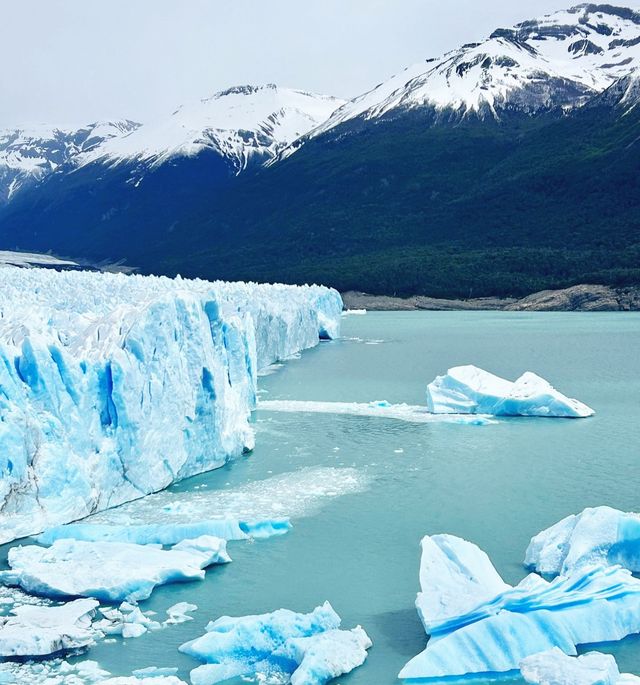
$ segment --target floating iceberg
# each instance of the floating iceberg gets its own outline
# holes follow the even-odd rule
[[[221,466],[228,459],[253,447],[253,432],[247,419],[255,404],[257,370],[338,334],[342,305],[338,292],[321,287],[212,283],[206,281],[3,267],[0,299],[0,500],[2,504],[0,543],[32,534],[165,488],[174,481]]]
[[[14,685],[92,685],[104,683],[105,679],[109,677],[110,673],[102,669],[97,662],[89,660],[82,661],[72,664],[60,658],[53,658],[45,661],[41,660],[13,662],[9,661],[0,663],[0,683]]]
[[[474,366],[469,365],[449,369],[446,375],[437,377],[427,388],[427,404],[429,411],[438,414],[488,414],[496,416],[527,416],[573,418],[581,418],[593,415],[594,411],[586,405],[574,399],[568,398],[556,390],[545,380],[533,373],[527,371],[514,382],[499,377]]]
[[[259,402],[258,407],[259,411],[281,412],[290,413],[299,412],[359,416],[390,419],[416,423],[449,423],[479,425],[494,423],[488,416],[445,415],[438,416],[428,411],[425,407],[403,404],[392,404],[386,401],[376,401],[368,403],[334,402],[283,400],[268,400]]]
[[[174,545],[184,540],[197,538],[204,535],[217,537],[227,540],[242,540],[250,538],[266,538],[287,533],[292,528],[288,519],[278,519],[258,521],[240,521],[236,519],[213,519],[213,520],[176,524],[149,524],[120,526],[116,525],[79,523],[60,526],[48,530],[35,538],[40,544],[49,545],[60,539],[71,539],[89,541],[125,542],[144,545],[149,544]]]
[[[193,617],[187,615],[197,610],[198,606],[194,604],[186,602],[180,602],[173,605],[166,610],[168,617],[164,623],[164,625],[170,625],[182,623],[193,620]]]
[[[32,545],[11,548],[8,555],[9,571],[0,571],[0,582],[20,587],[28,592],[54,598],[86,596],[109,602],[126,600],[137,601],[148,598],[156,586],[171,583],[204,579],[204,569],[213,564],[230,562],[225,541],[218,538],[204,536],[193,540],[186,540],[176,545],[170,550],[163,550],[160,546],[110,542],[89,542],[66,539],[58,540],[49,548]]]
[[[640,572],[640,514],[625,513],[609,507],[602,506],[595,508],[588,508],[578,515],[570,515],[532,538],[526,552],[525,565],[541,573],[551,575],[566,574],[582,565],[597,564],[618,564],[636,573]]]
[[[92,627],[92,617],[98,605],[97,601],[90,599],[80,599],[61,606],[24,606],[13,609],[12,616],[0,618],[0,657],[41,657],[64,651],[83,649],[93,645],[101,633]]]
[[[640,684],[640,678],[630,674],[620,674],[615,658],[611,655],[594,652],[590,652],[578,657],[569,657],[556,647],[545,652],[528,657],[521,662],[520,667],[521,673],[525,681],[534,685],[627,685]]]
[[[516,670],[526,657],[558,646],[565,654],[575,654],[578,645],[622,639],[628,635],[640,632],[640,581],[624,568],[598,566],[583,567],[566,577],[558,577],[550,583],[533,573],[514,587],[505,584],[482,551],[471,543],[449,535],[426,537],[422,542],[421,590],[416,605],[430,639],[425,650],[409,662],[399,674],[404,679],[427,681],[466,676],[490,676]]]
[[[300,614],[283,609],[267,614],[237,618],[223,617],[208,625],[206,634],[181,646],[179,650],[205,663],[191,672],[192,685],[210,685],[234,677],[260,675],[268,677],[285,677],[295,685],[320,685],[337,676],[349,672],[364,662],[367,648],[372,645],[365,632],[359,627],[351,631],[339,631],[340,619],[328,602],[308,614]]]

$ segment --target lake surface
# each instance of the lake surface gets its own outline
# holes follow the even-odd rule
[[[233,563],[209,570],[205,582],[161,587],[141,608],[161,612],[179,600],[198,604],[193,621],[130,640],[98,645],[87,654],[116,675],[129,675],[134,668],[178,666],[185,681],[196,662],[177,652],[178,645],[203,633],[207,622],[220,616],[260,613],[283,607],[306,612],[328,599],[342,618],[345,629],[361,623],[375,643],[364,666],[338,681],[352,685],[390,685],[403,665],[426,646],[426,639],[413,605],[418,586],[419,542],[423,535],[445,532],[468,538],[486,551],[507,582],[517,583],[526,573],[521,563],[530,537],[563,517],[600,504],[640,512],[640,314],[617,314],[468,312],[441,313],[397,312],[345,317],[342,340],[324,343],[259,380],[263,399],[276,399],[425,404],[425,385],[451,366],[471,363],[513,380],[525,370],[536,371],[563,392],[592,406],[598,414],[587,420],[507,419],[485,426],[413,423],[357,416],[256,412],[257,445],[254,453],[219,470],[178,485],[156,497],[101,516],[102,520],[163,520],[181,511],[184,517],[225,512],[251,515],[291,515],[294,528],[288,535],[264,541],[229,543]],[[640,674],[640,638],[630,638],[602,648],[617,655],[620,669]]]

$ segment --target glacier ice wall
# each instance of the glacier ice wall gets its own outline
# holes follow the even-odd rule
[[[257,370],[338,334],[342,303],[338,292],[318,286],[259,285],[83,272],[72,272],[4,267],[0,274],[0,542],[12,540],[163,489],[174,481],[215,468],[253,446],[253,433],[247,420],[256,400]]]

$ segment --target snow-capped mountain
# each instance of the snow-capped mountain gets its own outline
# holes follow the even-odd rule
[[[32,126],[0,131],[0,205],[8,202],[20,191],[43,178],[63,165],[74,165],[79,155],[88,153],[109,140],[130,133],[140,125],[128,120],[110,122],[98,122],[79,128],[66,127],[61,128],[43,125]]]
[[[262,163],[274,157],[282,148],[325,121],[345,101],[334,97],[280,87],[273,84],[260,86],[241,86],[222,91],[192,104],[179,107],[170,117],[142,126],[125,137],[114,138],[83,156],[82,165],[97,161],[108,164],[140,162],[147,167],[156,167],[173,158],[195,156],[206,150],[213,151],[225,159],[236,175],[253,163]]]
[[[431,59],[411,67],[344,105],[309,135],[316,137],[344,123],[359,118],[366,120],[395,115],[406,110],[429,107],[441,118],[458,118],[471,113],[498,118],[506,109],[532,114],[557,107],[572,108],[583,104],[640,65],[640,14],[628,8],[583,3],[575,7],[493,32],[489,38],[479,43],[468,44],[437,59]]]

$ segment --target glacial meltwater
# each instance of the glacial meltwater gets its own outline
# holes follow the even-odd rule
[[[427,640],[413,604],[418,590],[419,543],[424,534],[451,533],[474,542],[484,549],[506,581],[514,584],[527,574],[522,564],[530,537],[567,515],[603,503],[627,511],[640,511],[640,315],[620,313],[440,313],[398,312],[344,317],[341,340],[324,343],[259,379],[260,399],[352,403],[386,402],[425,405],[425,385],[454,365],[473,364],[511,380],[533,370],[563,392],[595,408],[596,416],[586,419],[501,418],[488,425],[424,422],[344,413],[255,412],[256,446],[254,452],[213,472],[181,483],[164,492],[98,515],[94,521],[119,523],[176,522],[208,519],[224,513],[243,518],[290,516],[294,528],[288,534],[266,540],[229,542],[232,563],[208,569],[205,581],[159,587],[141,607],[164,620],[166,608],[182,600],[198,605],[192,620],[132,639],[102,641],[74,662],[92,658],[116,676],[147,667],[177,667],[185,682],[197,662],[177,651],[179,645],[202,634],[207,623],[223,615],[239,616],[267,612],[281,607],[307,612],[329,599],[347,629],[361,624],[374,642],[365,665],[337,681],[354,685],[390,685],[406,662],[422,650]],[[597,647],[616,655],[621,671],[640,674],[640,636]]]

